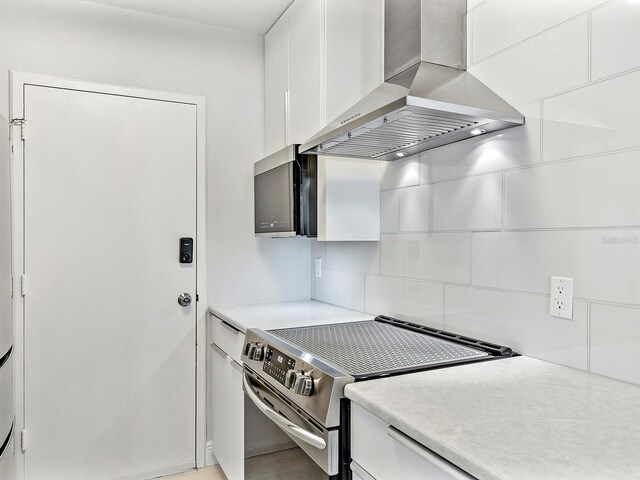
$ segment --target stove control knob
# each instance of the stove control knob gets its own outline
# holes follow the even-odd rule
[[[295,370],[291,369],[287,371],[285,378],[284,385],[287,389],[290,389],[294,388],[297,378],[297,377],[299,373]]]
[[[246,354],[249,359],[252,360],[254,355],[255,355],[257,345],[254,343],[248,343],[245,349]]]
[[[310,375],[306,375],[302,373],[297,373],[296,380],[294,389],[295,393],[304,396],[310,396],[313,391],[313,379]]]
[[[252,349],[252,354],[250,355],[250,359],[256,361],[262,361],[264,357],[264,346],[260,344],[255,344],[253,351]]]
[[[258,361],[262,361],[264,357],[264,349],[263,345],[256,343],[248,343],[245,347],[245,355],[251,360]]]

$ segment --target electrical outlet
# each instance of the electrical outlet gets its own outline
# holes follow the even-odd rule
[[[315,278],[322,278],[322,259],[320,258],[316,258],[315,261]]]
[[[550,315],[552,316],[568,319],[572,319],[573,315],[573,278],[557,277],[551,277]]]

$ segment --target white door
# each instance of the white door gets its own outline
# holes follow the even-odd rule
[[[24,326],[24,410],[27,441],[25,464],[26,480],[82,480],[145,477],[195,467],[196,345],[196,264],[179,264],[179,237],[196,237],[196,105],[40,86],[24,86],[24,113],[27,123],[24,151],[24,264],[26,279]],[[193,305],[182,308],[176,299],[183,291],[193,297]]]

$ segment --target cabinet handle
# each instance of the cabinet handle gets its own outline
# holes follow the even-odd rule
[[[227,353],[218,346],[213,342],[211,342],[210,345],[214,351],[220,355],[221,356],[226,358],[227,357]]]
[[[358,464],[354,461],[352,461],[350,465],[351,471],[355,473],[364,480],[377,480],[372,476],[366,471]]]
[[[239,363],[234,360],[230,358],[230,365],[239,372],[242,373],[243,373],[243,367]]]
[[[240,333],[245,333],[240,330],[240,329],[228,322],[224,320],[220,319],[220,323],[224,326],[233,331],[235,334]]]
[[[452,479],[459,480],[472,480],[474,478],[451,463],[415,440],[392,426],[387,427],[387,435],[439,469],[448,474]]]

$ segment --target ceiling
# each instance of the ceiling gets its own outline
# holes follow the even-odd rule
[[[87,2],[122,8],[152,14],[211,25],[246,31],[264,35],[273,24],[294,0],[82,0]]]

